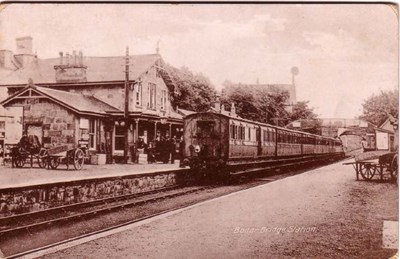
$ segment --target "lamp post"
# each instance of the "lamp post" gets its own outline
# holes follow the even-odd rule
[[[126,47],[125,74],[125,82],[124,86],[125,88],[125,97],[124,104],[125,102],[124,109],[124,122],[125,120],[124,137],[125,141],[124,146],[124,162],[127,163],[128,161],[128,154],[129,144],[128,140],[129,132],[129,123],[128,119],[129,105],[129,49],[130,48]]]

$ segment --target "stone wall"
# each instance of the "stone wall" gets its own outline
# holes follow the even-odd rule
[[[184,173],[174,172],[130,176],[122,177],[117,177],[101,179],[85,180],[70,182],[20,188],[6,189],[0,191],[0,217],[10,216],[10,215],[30,212],[76,203],[91,201],[104,198],[127,194],[132,194],[150,191],[170,186],[181,183],[181,178]]]
[[[57,104],[43,98],[33,99],[16,100],[10,105],[11,107],[20,106],[24,106],[24,114],[23,119],[24,125],[36,125],[42,127],[42,139],[44,147],[49,147],[64,144],[71,144],[76,145],[77,141],[76,134],[78,126],[78,119],[76,115]]]

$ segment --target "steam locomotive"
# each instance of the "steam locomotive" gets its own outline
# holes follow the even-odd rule
[[[238,170],[245,171],[256,164],[261,166],[273,163],[276,164],[287,161],[301,161],[301,159],[306,159],[322,157],[332,157],[344,155],[341,141],[338,139],[320,136],[254,121],[241,118],[237,116],[232,116],[228,113],[211,112],[196,113],[186,116],[184,122],[184,136],[183,158],[182,165],[187,166],[194,170],[206,172],[209,174],[231,174]]]

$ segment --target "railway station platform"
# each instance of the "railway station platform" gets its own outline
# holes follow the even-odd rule
[[[186,208],[171,212],[106,233],[102,233],[43,251],[35,255],[47,258],[199,258],[388,258],[396,253],[396,249],[388,249],[382,246],[382,229],[386,220],[397,220],[398,189],[395,184],[360,181],[356,181],[352,166],[343,165],[342,161],[317,169],[200,203]]]
[[[76,181],[97,179],[115,177],[120,177],[134,175],[145,175],[162,173],[170,171],[184,171],[184,168],[179,168],[179,163],[171,164],[155,163],[153,164],[118,164],[96,165],[86,165],[80,170],[67,170],[62,164],[56,169],[50,169],[40,168],[36,165],[31,168],[27,166],[20,168],[11,168],[11,166],[0,166],[0,190],[4,189],[34,186],[48,184],[52,184]]]

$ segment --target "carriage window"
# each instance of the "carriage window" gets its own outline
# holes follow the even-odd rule
[[[214,128],[215,122],[213,121],[197,121],[197,134],[204,135],[204,137],[208,136],[208,137],[213,134],[214,134]]]
[[[234,131],[234,127],[235,129],[234,125],[230,125],[230,131],[231,139],[234,139],[235,136]]]

